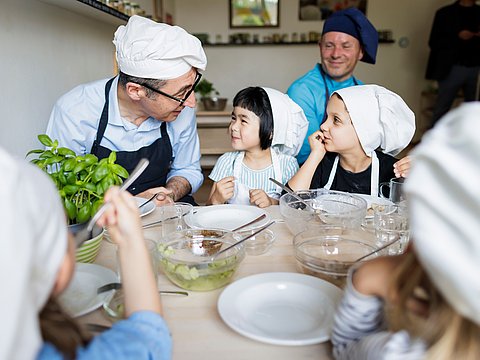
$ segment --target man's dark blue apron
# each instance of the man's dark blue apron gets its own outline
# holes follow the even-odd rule
[[[162,122],[160,129],[161,137],[150,145],[141,148],[135,151],[117,151],[117,163],[124,167],[130,174],[141,158],[146,158],[151,162],[142,175],[128,188],[129,192],[135,195],[151,188],[165,186],[167,180],[167,176],[173,159],[173,153],[171,143],[166,128],[166,122]],[[112,78],[107,83],[105,87],[105,102],[101,116],[95,140],[91,149],[91,153],[95,155],[100,159],[108,157],[112,150],[100,145],[102,139],[104,135],[108,122],[109,94],[112,83],[114,79]],[[178,201],[194,203],[192,197],[188,195]]]

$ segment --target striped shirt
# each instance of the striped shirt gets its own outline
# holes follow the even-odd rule
[[[279,198],[281,194],[276,191],[276,185],[267,179],[274,178],[274,171],[272,163],[266,168],[258,170],[251,169],[242,162],[242,169],[239,181],[251,189],[263,189],[270,197]],[[209,177],[211,179],[216,182],[226,177],[234,175],[234,162],[239,152],[236,151],[223,154],[217,161]],[[282,183],[286,184],[290,179],[299,169],[297,161],[294,157],[280,153],[278,153],[280,168],[282,175]]]
[[[413,338],[404,330],[393,333],[386,330],[383,302],[380,298],[359,293],[353,286],[352,279],[353,269],[349,275],[344,296],[336,312],[333,331],[331,338],[334,347],[333,352],[335,359],[365,359],[372,360],[424,359],[426,349],[425,344],[420,340]]]

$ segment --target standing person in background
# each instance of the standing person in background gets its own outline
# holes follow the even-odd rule
[[[441,8],[436,12],[429,40],[429,46],[431,50],[426,71],[426,78],[438,81],[438,95],[433,110],[431,125],[432,127],[451,107],[459,90],[463,89],[464,100],[468,102],[478,100],[478,80],[480,69],[480,6],[476,5],[474,0],[459,0],[452,4]]]
[[[316,64],[314,68],[292,83],[288,89],[287,93],[303,110],[309,122],[309,128],[297,158],[299,164],[303,164],[310,153],[310,146],[307,138],[314,132],[319,130],[321,124],[326,120],[326,107],[330,95],[336,90],[363,83],[352,76],[358,61],[375,64],[378,42],[378,35],[375,28],[364,15],[357,8],[349,8],[336,12],[325,21],[321,39],[319,43],[320,53],[322,62]]]
[[[201,77],[199,70],[205,70],[207,60],[199,40],[179,27],[158,23],[140,16],[132,16],[126,25],[120,26],[115,33],[113,42],[116,48],[116,57],[120,72],[118,76],[78,86],[60,98],[54,106],[47,128],[47,134],[53,139],[57,139],[60,145],[70,148],[78,154],[92,153],[100,158],[108,157],[111,151],[117,151],[117,163],[131,172],[141,158],[150,159],[149,167],[128,190],[133,194],[148,198],[157,193],[157,205],[174,201],[194,202],[190,195],[197,191],[203,181],[200,165],[200,151],[194,109],[196,104],[194,90]]]

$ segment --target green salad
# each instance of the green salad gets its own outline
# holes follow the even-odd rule
[[[207,291],[219,288],[229,283],[237,267],[240,260],[237,255],[224,259],[218,260],[211,262],[200,263],[197,265],[188,265],[169,260],[168,258],[176,253],[174,248],[161,243],[158,247],[159,252],[162,256],[160,263],[163,270],[166,275],[172,282],[181,287],[188,290],[201,291]]]

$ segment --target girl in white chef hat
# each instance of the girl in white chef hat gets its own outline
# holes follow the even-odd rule
[[[477,184],[480,177],[480,142],[478,136],[480,132],[480,102],[465,104],[445,116],[433,130],[424,136],[421,143],[414,151],[412,169],[405,186],[409,204],[413,250],[399,256],[374,259],[350,271],[345,294],[336,315],[332,339],[335,357],[341,359],[431,359],[439,360],[456,359],[480,359],[480,195]]]
[[[169,359],[171,355],[171,339],[166,324],[160,315],[162,311],[148,252],[143,241],[137,205],[132,196],[115,188],[108,191],[104,199],[112,204],[98,223],[107,226],[109,233],[119,249],[127,319],[115,323],[111,329],[93,338],[84,332],[78,323],[65,314],[58,302],[58,297],[70,282],[75,266],[75,251],[72,239],[67,236],[66,218],[57,191],[48,176],[33,165],[17,161],[0,148],[0,217],[2,221],[0,228],[0,283],[2,287],[0,313],[0,359],[90,359],[94,358],[137,359]]]
[[[294,157],[299,150],[307,131],[308,123],[302,109],[285,94],[273,89],[264,87],[249,87],[238,92],[233,101],[232,121],[228,129],[232,147],[235,151],[224,154],[218,160],[209,177],[214,181],[207,204],[222,204],[226,202],[233,204],[252,204],[261,207],[266,207],[278,203],[282,190],[268,179],[272,177],[284,185],[298,169],[298,163]]]
[[[327,119],[321,126],[321,130],[313,133],[309,138],[311,153],[298,172],[288,183],[291,189],[296,190],[315,188],[323,188],[334,190],[378,196],[379,183],[386,182],[397,175],[393,167],[397,161],[393,156],[397,154],[407,146],[412,138],[415,130],[415,116],[400,96],[383,87],[376,85],[361,85],[338,90],[333,93],[327,105]],[[408,158],[401,163],[406,163],[409,168]]]

